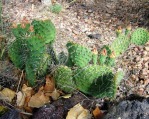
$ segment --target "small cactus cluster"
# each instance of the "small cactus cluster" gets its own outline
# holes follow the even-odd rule
[[[131,43],[138,44],[136,45],[141,45],[145,43],[149,40],[149,35],[148,31],[142,28],[138,28],[133,32],[131,32],[131,27],[126,28],[125,33],[126,34],[122,34],[122,30],[120,27],[117,31],[117,38],[112,44],[103,46],[102,48],[98,49],[94,47],[93,50],[79,44],[72,42],[68,42],[66,45],[68,52],[67,56],[63,51],[57,57],[54,50],[52,45],[55,39],[55,28],[50,20],[41,21],[33,20],[31,24],[25,21],[20,24],[14,27],[12,31],[16,39],[9,47],[9,51],[8,52],[11,59],[15,66],[21,69],[26,71],[26,75],[28,80],[31,85],[35,85],[36,80],[38,76],[41,76],[45,74],[48,67],[50,63],[52,67],[51,74],[52,74],[56,84],[56,87],[62,90],[67,93],[70,93],[77,89],[83,92],[83,93],[91,95],[95,97],[102,98],[107,97],[114,98],[116,93],[117,87],[124,75],[122,71],[113,74],[112,68],[115,64],[115,59],[127,49]],[[56,65],[59,64],[61,65]]]
[[[98,61],[100,65],[104,65],[104,64],[108,66],[114,66],[115,64],[115,53],[112,51],[111,50],[108,45],[103,46],[100,50],[99,53]]]
[[[119,80],[114,80],[115,74],[113,74],[111,67],[107,66],[108,65],[109,65],[112,59],[113,58],[112,53],[108,46],[104,46],[101,50],[102,53],[102,50],[106,49],[107,55],[105,61],[104,60],[103,64],[99,63],[100,58],[100,54],[98,54],[98,52],[96,48],[93,48],[92,52],[89,48],[88,48],[79,44],[71,42],[69,42],[67,43],[68,55],[66,59],[66,54],[65,56],[65,60],[67,59],[67,60],[66,64],[60,65],[55,68],[54,71],[53,75],[56,83],[58,87],[67,93],[71,92],[77,89],[83,92],[83,93],[91,95],[97,97],[107,97],[111,98],[115,97],[116,89],[118,85],[118,81],[121,79],[122,79],[123,76],[119,78]]]
[[[117,37],[114,41],[110,46],[110,48],[113,52],[114,51],[116,57],[120,56],[122,53],[126,51],[131,44],[139,45],[143,45],[149,41],[149,33],[146,29],[142,28],[139,28],[135,29],[132,33],[131,28],[131,26],[130,25],[125,29],[125,33],[123,35],[121,27],[118,28],[116,32],[117,36]]]
[[[51,12],[54,13],[58,14],[62,11],[62,7],[61,4],[58,4],[56,3],[50,6],[50,8]]]
[[[16,67],[21,68],[19,69],[24,70],[26,71],[26,75],[30,85],[35,85],[35,84],[37,77],[44,74],[46,70],[48,65],[51,61],[50,62],[51,56],[48,54],[47,49],[47,45],[51,44],[54,42],[56,31],[54,26],[50,20],[41,21],[35,20],[32,21],[32,23],[26,22],[26,20],[25,20],[20,24],[16,25],[12,30],[13,33],[16,38],[16,40],[10,44],[8,51],[10,58]]]

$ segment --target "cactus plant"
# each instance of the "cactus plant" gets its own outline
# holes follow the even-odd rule
[[[97,65],[90,65],[87,67],[83,68],[79,68],[75,70],[75,73],[74,78],[77,88],[81,91],[85,93],[99,98],[108,97],[113,98],[115,96],[117,85],[119,83],[115,83],[117,82],[117,78],[119,78],[119,82],[121,77],[116,75],[116,78],[115,79],[115,75],[114,75],[109,67],[102,65],[103,66]]]
[[[122,34],[118,36],[113,42],[110,46],[110,48],[113,52],[114,51],[116,57],[117,57],[125,51],[127,50],[130,44],[130,40],[129,39],[126,35]]]
[[[56,4],[58,3],[51,5],[50,8],[51,12],[58,14],[62,11],[62,7],[61,4]]]
[[[149,33],[146,29],[142,28],[137,28],[131,35],[131,42],[137,45],[143,45],[147,42],[149,41]]]
[[[68,63],[78,67],[83,67],[87,65],[91,60],[92,58],[92,54],[91,50],[85,47],[78,44],[72,42],[68,42],[66,46],[67,46],[68,51],[69,55],[69,59],[67,60],[71,63]]]
[[[48,62],[50,60],[49,58],[50,56],[46,53],[46,49],[45,44],[43,41],[43,39],[38,39],[38,37],[32,37],[29,39],[27,39],[28,52],[29,54],[28,58],[26,62],[26,68],[27,78],[30,84],[33,85],[34,85],[34,82],[36,81],[31,81],[36,79],[38,78],[30,78],[33,77],[32,75],[33,75],[35,76],[34,77],[38,75],[43,75],[45,72],[47,68]],[[28,72],[33,72],[31,73]]]
[[[27,41],[23,39],[18,39],[16,40],[12,43],[10,45],[8,49],[8,53],[9,55],[11,60],[17,68],[24,69],[25,68],[25,64],[29,54],[28,53],[27,45]]]
[[[98,61],[100,65],[114,66],[115,62],[115,58],[113,50],[112,52],[108,45],[104,45],[100,50],[99,52]]]
[[[55,82],[58,88],[59,88],[65,92],[68,93],[72,92],[75,88],[75,85],[73,80],[72,79],[72,73],[71,69],[66,66],[61,65],[55,68],[57,69],[54,70],[54,74],[53,74]]]
[[[16,25],[12,28],[12,32],[14,36],[18,39],[25,39],[33,35],[34,33],[35,32],[31,31],[32,26],[30,25],[31,24],[23,21],[22,23],[17,25],[15,24]]]
[[[50,20],[45,20],[43,21],[39,20],[41,21],[37,20],[33,20],[31,24],[33,25],[34,29],[35,35],[39,37],[39,38],[43,38],[45,41],[45,43],[50,43],[50,44],[54,42],[56,33],[56,30],[53,24]]]
[[[52,46],[52,44],[55,38],[55,28],[51,21],[49,20],[41,21],[33,20],[33,21],[31,24],[27,22],[22,22],[24,23],[19,24],[14,28],[12,29],[13,33],[16,38],[16,40],[11,44],[10,45],[9,50],[8,52],[11,59],[15,66],[21,69],[25,69],[26,71],[26,75],[29,82],[29,84],[34,85],[36,81],[37,77],[44,74],[47,68],[49,62],[51,63],[52,58],[53,60],[53,55],[50,54],[51,56],[48,55],[48,51],[49,47],[47,47],[47,45]]]
[[[92,50],[93,55],[92,58],[93,56],[92,61],[93,59],[93,64],[97,64],[98,60],[97,62],[98,58],[98,53],[97,48],[93,48],[93,52]]]

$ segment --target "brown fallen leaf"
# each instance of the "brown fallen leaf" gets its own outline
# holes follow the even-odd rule
[[[14,98],[16,93],[12,90],[8,88],[4,88],[1,92],[0,90],[0,99],[2,99],[6,100],[10,102],[12,102],[13,98]]]
[[[25,100],[26,96],[25,93],[24,93],[20,91],[17,93],[17,101],[16,99],[17,106],[21,107],[22,106],[24,105]]]
[[[52,93],[55,89],[55,84],[53,78],[48,75],[46,77],[46,83],[44,87],[45,94],[46,93]]]
[[[98,108],[100,107],[96,107],[94,111],[93,109],[93,114],[95,119],[102,119],[103,115],[102,111]]]
[[[26,86],[26,84],[23,84],[22,91],[22,92],[26,94],[26,97],[30,96],[29,97],[32,95],[33,89],[30,87]]]
[[[53,100],[57,100],[60,96],[60,95],[59,91],[55,89],[51,94],[51,96]]]
[[[50,101],[49,97],[44,95],[43,87],[41,87],[37,93],[31,97],[28,103],[29,108],[30,107],[34,107],[38,108],[49,102],[50,102]]]
[[[92,116],[89,111],[90,110],[84,109],[81,113],[77,118],[78,119],[91,119]]]
[[[66,119],[91,119],[91,115],[88,110],[84,109],[80,104],[80,103],[76,105],[72,108],[70,110],[67,115]]]

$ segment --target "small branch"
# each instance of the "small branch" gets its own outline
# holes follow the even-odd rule
[[[23,69],[20,77],[19,82],[16,93],[20,90],[19,89],[22,79],[23,75]]]

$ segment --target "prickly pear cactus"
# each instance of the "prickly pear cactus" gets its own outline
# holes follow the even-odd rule
[[[131,35],[131,42],[137,45],[143,45],[147,42],[149,41],[149,32],[145,29],[143,28],[139,28],[135,30]]]
[[[85,47],[78,44],[72,42],[68,42],[66,46],[67,46],[68,51],[69,55],[69,60],[68,58],[69,64],[79,67],[83,67],[87,65],[89,65],[87,64],[91,61],[92,57],[92,53],[91,50]]]
[[[64,91],[64,92],[69,93],[73,91],[74,91],[75,87],[74,81],[73,81],[72,77],[72,73],[71,69],[66,66],[62,65],[59,66],[55,68],[57,69],[54,70],[54,74],[53,74],[55,82],[58,88],[59,88]]]
[[[28,57],[29,56],[28,51],[27,45],[27,41],[23,39],[18,39],[16,40],[12,43],[10,45],[8,49],[8,53],[11,60],[17,68],[24,69],[25,68],[25,64]]]
[[[101,65],[114,66],[115,62],[115,56],[113,50],[112,52],[108,45],[105,45],[100,49],[98,59],[98,63]]]
[[[113,52],[114,51],[116,57],[117,57],[123,53],[123,52],[127,50],[130,44],[130,41],[126,35],[122,34],[118,36],[113,42],[110,46],[110,48]]]
[[[38,76],[40,76],[44,74],[46,70],[48,65],[51,60],[53,60],[54,56],[50,54],[51,56],[48,55],[48,50],[46,49],[50,49],[46,46],[48,45],[52,46],[52,42],[54,41],[55,37],[55,28],[51,21],[49,20],[42,21],[34,20],[33,21],[31,24],[24,19],[21,23],[21,24],[16,25],[12,30],[13,33],[16,38],[16,40],[11,44],[10,45],[9,50],[8,52],[11,59],[15,66],[21,69],[25,69],[26,71],[27,80],[28,80],[31,85],[34,85]]]
[[[35,33],[32,31],[32,27],[34,26],[30,25],[30,23],[25,22],[21,22],[23,23],[13,26],[12,31],[13,35],[18,39],[25,39],[33,35]]]
[[[36,79],[45,74],[48,67],[48,63],[50,62],[50,56],[47,54],[43,54],[39,55],[32,55],[29,59],[28,61],[27,59],[26,65],[26,69],[25,67],[26,73],[26,77],[30,85],[33,86],[36,84]]]
[[[111,53],[107,58],[105,64],[108,66],[115,66],[115,54],[116,53],[112,52]]]
[[[113,79],[114,77],[114,75],[109,67],[102,65],[104,66],[96,65],[88,65],[87,67],[83,68],[77,68],[79,69],[75,70],[74,75],[75,82],[78,89],[83,92],[87,94],[89,94],[96,97],[114,97],[115,93],[114,91],[115,89],[115,83]]]
[[[56,30],[53,24],[50,20],[41,21],[35,20],[33,20],[31,24],[35,27],[34,28],[35,35],[39,37],[39,38],[43,38],[45,41],[45,43],[53,43],[55,39],[56,31]]]
[[[97,64],[98,60],[97,62],[98,58],[98,53],[97,48],[93,48],[92,52],[93,54],[92,58],[93,57],[92,59],[93,61],[93,64]]]
[[[36,78],[37,80],[36,76],[38,76],[39,74],[39,76],[44,74],[47,68],[48,63],[49,59],[49,55],[46,53],[46,49],[45,44],[42,40],[44,39],[40,39],[37,37],[33,37],[31,38],[30,38],[27,40],[27,44],[29,52],[28,51],[29,55],[28,58],[26,62],[26,71],[27,79],[31,85],[34,85],[35,83]]]

